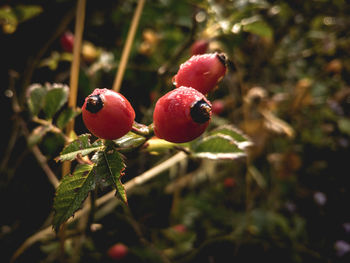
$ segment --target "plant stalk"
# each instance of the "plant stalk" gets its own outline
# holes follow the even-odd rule
[[[145,2],[145,0],[139,0],[135,11],[127,37],[125,45],[123,49],[121,58],[116,76],[114,81],[113,88],[114,91],[119,92],[120,90],[122,81],[126,67],[131,49],[132,44],[134,39],[137,28],[142,12]]]
[[[71,65],[70,78],[70,84],[69,82],[70,89],[68,101],[68,107],[75,108],[77,99],[78,87],[79,72],[80,64],[80,57],[83,35],[85,16],[86,0],[79,0],[77,6],[76,15],[76,19],[74,37],[73,56],[73,60]],[[64,162],[62,166],[62,177],[70,172],[70,166],[71,166],[70,162]],[[71,133],[74,129],[74,118],[68,124],[66,130],[66,137],[70,137]]]

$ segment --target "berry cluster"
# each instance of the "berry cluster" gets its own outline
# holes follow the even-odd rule
[[[212,113],[212,106],[206,96],[217,84],[224,76],[226,72],[226,59],[224,55],[216,53],[208,54],[195,55],[181,65],[177,73],[173,79],[176,88],[172,90],[160,98],[156,103],[153,115],[154,132],[157,137],[175,143],[182,143],[191,141],[201,135],[207,127],[210,121]],[[123,136],[131,130],[135,117],[135,113],[129,101],[121,94],[108,89],[95,89],[85,100],[82,110],[83,121],[90,132],[98,137],[111,140],[119,138]]]

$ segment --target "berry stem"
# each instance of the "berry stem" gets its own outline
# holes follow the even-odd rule
[[[135,121],[134,120],[131,131],[137,134],[145,137],[148,138],[152,137],[154,134],[154,130],[153,123],[147,126],[147,125],[142,124]]]
[[[152,139],[147,141],[144,146],[147,151],[150,152],[159,152],[175,148],[176,144],[165,140],[156,138],[157,139]]]

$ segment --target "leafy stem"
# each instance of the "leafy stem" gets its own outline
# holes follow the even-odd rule
[[[48,127],[51,132],[61,135],[64,139],[66,143],[67,143],[71,142],[71,138],[70,138],[64,134],[64,132],[59,128],[53,124],[51,120],[47,120],[41,119],[36,116],[35,116],[32,118],[33,122],[40,124],[40,125]]]

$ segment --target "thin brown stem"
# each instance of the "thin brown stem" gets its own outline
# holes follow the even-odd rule
[[[153,123],[147,126],[148,125],[141,124],[134,121],[131,131],[137,134],[145,137],[148,138],[152,137],[154,134],[154,127]]]
[[[59,180],[57,178],[55,174],[51,169],[47,163],[47,159],[46,158],[41,152],[38,146],[33,146],[31,150],[32,150],[32,152],[36,158],[39,164],[47,176],[49,180],[54,187],[55,188],[57,188],[59,184]]]
[[[73,60],[71,65],[70,80],[70,91],[68,101],[68,107],[75,108],[76,106],[77,95],[80,64],[80,58],[82,42],[84,26],[85,16],[85,12],[86,0],[79,0],[77,6],[76,15],[76,19],[74,37],[73,56]],[[68,124],[66,129],[66,133],[67,137],[70,137],[71,133],[74,129],[74,118]],[[63,176],[69,173],[70,169],[70,162],[64,162],[62,168],[62,174]]]
[[[76,105],[78,87],[78,83],[80,64],[80,58],[82,43],[84,26],[85,16],[85,12],[86,0],[79,0],[78,3],[76,16],[76,20],[74,36],[73,59],[71,66],[70,77],[70,91],[68,101],[68,107],[74,108]]]
[[[123,49],[121,58],[116,76],[114,81],[113,88],[114,91],[119,92],[126,67],[131,49],[132,45],[135,35],[139,22],[143,9],[145,2],[145,0],[139,0],[134,14],[132,20],[130,28],[128,32],[128,33],[125,45]]]
[[[50,121],[44,120],[37,117],[33,117],[32,120],[32,121],[44,126],[48,126],[49,127],[51,132],[61,135],[64,138],[65,142],[65,143],[69,143],[71,140],[70,138],[63,133],[61,129],[56,126]]]
[[[41,167],[45,173],[52,185],[56,188],[58,187],[59,183],[59,181],[56,176],[47,163],[47,159],[46,158],[41,152],[38,146],[34,145],[30,150],[31,150],[38,162]],[[16,121],[18,122],[22,132],[25,137],[28,138],[29,136],[29,132],[26,124],[24,120],[18,115],[16,117]],[[16,95],[14,93],[13,103],[14,103],[13,107],[16,108],[14,109],[19,108],[18,102],[16,98]]]
[[[58,235],[60,243],[59,250],[60,248],[60,254],[59,259],[60,257],[60,262],[63,263],[65,262],[65,249],[66,231],[66,223],[65,223],[61,225]]]
[[[47,158],[43,155],[38,146],[34,145],[35,146],[32,146],[31,150],[33,154],[37,160],[40,166],[45,173],[47,177],[51,183],[55,188],[57,188],[59,184],[59,180],[57,178],[55,174],[51,169],[47,162]],[[18,118],[18,122],[19,122],[22,128],[22,131],[25,137],[28,138],[29,134],[29,132],[23,119]]]

